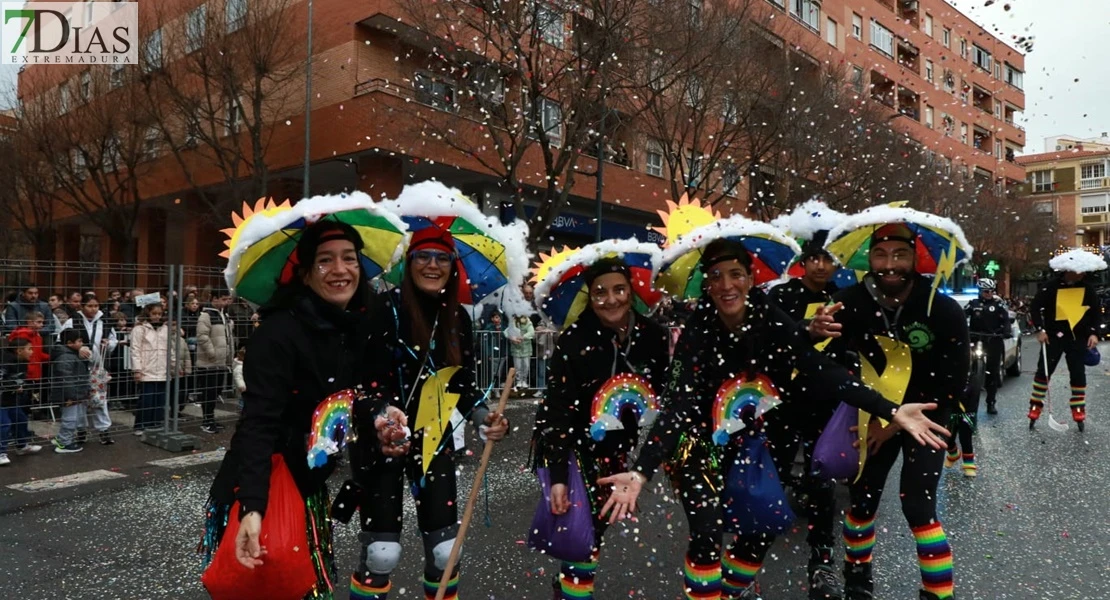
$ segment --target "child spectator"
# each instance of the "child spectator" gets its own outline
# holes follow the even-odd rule
[[[135,420],[134,433],[139,436],[147,429],[157,429],[162,427],[165,418],[164,403],[168,378],[167,357],[171,346],[169,342],[169,330],[163,322],[164,309],[160,302],[144,306],[140,319],[141,323],[132,330],[131,339],[131,353],[133,376],[140,387],[140,398]],[[176,363],[176,356],[170,356],[169,363]]]
[[[86,404],[91,392],[89,361],[92,352],[85,347],[79,331],[69,328],[61,333],[61,346],[56,357],[53,368],[54,382],[53,388],[54,402],[63,407],[61,425],[57,436],[54,441],[56,453],[74,453],[82,451],[83,447],[76,442],[75,438],[78,427],[85,417]]]
[[[514,318],[513,326],[505,330],[505,335],[510,341],[510,351],[516,371],[515,380],[515,387],[519,393],[529,388],[529,369],[531,358],[533,354],[533,340],[535,336],[534,327],[528,315],[519,315]]]
[[[32,437],[27,424],[27,417],[23,407],[31,394],[26,390],[27,372],[34,353],[31,342],[23,338],[16,338],[10,341],[0,360],[0,466],[11,464],[8,455],[9,444],[14,445],[16,454],[25,455],[38,453],[42,447],[31,443]]]
[[[114,441],[108,432],[112,424],[110,413],[108,408],[106,383],[108,374],[105,364],[106,357],[117,349],[117,340],[111,325],[106,325],[104,315],[100,310],[99,301],[94,293],[86,293],[80,299],[76,314],[62,325],[62,331],[73,329],[78,331],[85,346],[91,353],[90,372],[103,387],[94,387],[93,391],[97,394],[97,401],[89,404],[86,417],[82,421],[82,431],[86,426],[90,416],[102,445],[112,445]],[[83,434],[78,437],[79,444],[83,442]]]
[[[129,346],[130,330],[127,317],[124,313],[116,311],[109,315],[109,322],[112,326],[111,333],[117,341],[117,347],[107,355],[105,361],[105,367],[111,376],[109,383],[109,397],[117,399],[129,399],[135,396],[133,382],[130,373],[130,351]]]
[[[39,393],[42,385],[43,367],[50,359],[50,355],[44,351],[43,339],[41,335],[45,322],[45,315],[36,310],[25,313],[26,325],[17,328],[9,335],[8,339],[13,342],[18,339],[26,339],[32,348],[31,357],[26,366],[26,377],[24,383],[25,396],[29,398],[32,394]]]

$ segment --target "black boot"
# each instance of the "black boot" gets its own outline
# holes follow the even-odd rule
[[[874,586],[871,563],[855,564],[846,563],[844,571],[844,600],[874,600],[873,592]]]
[[[987,411],[988,415],[997,415],[998,413],[996,409],[996,391],[990,390],[992,391],[988,391],[986,399]]]
[[[826,548],[812,547],[807,570],[808,574],[809,594],[809,600],[843,600],[844,592],[840,580],[832,564],[832,548]]]

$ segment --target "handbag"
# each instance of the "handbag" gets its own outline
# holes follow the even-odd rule
[[[727,532],[744,535],[767,534],[778,535],[788,530],[795,518],[767,445],[765,435],[744,436],[740,448],[727,473],[723,501],[724,528]]]
[[[227,526],[212,561],[203,574],[201,580],[213,600],[300,600],[313,588],[317,580],[307,536],[306,510],[305,503],[282,456],[277,453],[271,457],[272,465],[268,506],[262,524],[259,542],[268,552],[261,557],[263,564],[253,569],[245,568],[236,557],[235,541],[240,526],[238,501],[234,502],[229,513]]]
[[[549,470],[545,467],[538,468],[537,473],[542,489],[542,495],[536,507],[528,537],[528,547],[563,561],[572,562],[585,562],[591,558],[595,537],[592,508],[583,477],[576,458],[572,453],[569,461],[568,482],[569,511],[562,515],[556,515],[551,512],[550,505],[551,489],[552,485]]]
[[[854,442],[858,439],[858,435],[849,429],[858,424],[858,409],[842,402],[826,425],[815,445],[812,460],[812,469],[815,475],[826,480],[843,480],[853,478],[859,470],[860,449],[853,447]]]
[[[102,352],[97,352],[90,369],[90,395],[87,401],[87,405],[91,408],[97,409],[102,408],[107,404],[108,388],[108,383],[112,378],[104,365],[105,359]]]

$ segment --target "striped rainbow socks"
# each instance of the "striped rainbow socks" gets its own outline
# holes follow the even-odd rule
[[[858,520],[849,512],[846,516],[843,529],[843,535],[846,546],[846,562],[850,564],[862,564],[871,562],[875,540],[874,515],[869,519],[862,519]]]
[[[391,582],[387,581],[383,587],[376,587],[368,583],[361,583],[358,578],[352,575],[350,584],[349,597],[353,600],[386,600],[391,589]]]
[[[722,558],[722,570],[723,580],[722,587],[723,597],[737,597],[752,585],[761,566],[761,561],[756,562],[740,559],[730,550],[723,553]]]
[[[565,561],[561,563],[559,582],[561,592],[560,599],[565,600],[589,600],[593,598],[595,574],[598,563],[599,553],[595,548],[588,562],[569,562]]]
[[[962,456],[962,468],[963,472],[966,477],[977,477],[977,467],[975,461],[975,457],[974,453],[964,453]]]
[[[1072,386],[1070,403],[1073,419],[1078,422],[1085,420],[1085,394],[1086,386]]]
[[[1034,420],[1038,419],[1042,411],[1044,402],[1048,388],[1048,379],[1043,379],[1038,376],[1034,380],[1032,393],[1030,399],[1030,409],[1029,418]]]
[[[722,583],[721,564],[716,562],[708,565],[698,565],[693,563],[688,555],[685,560],[684,577],[685,596],[687,600],[719,600],[721,597]]]
[[[940,523],[935,521],[933,524],[912,528],[916,543],[920,569],[924,590],[933,594],[940,600],[952,599],[953,595],[953,562],[949,543]]]
[[[444,600],[458,600],[458,594],[459,572],[456,572],[454,576],[447,582],[447,588],[443,597]],[[439,581],[430,581],[425,578],[423,584],[425,600],[435,600],[439,587]]]

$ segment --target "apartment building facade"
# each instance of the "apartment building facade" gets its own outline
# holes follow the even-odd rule
[[[890,108],[890,122],[951,167],[1003,187],[1025,180],[1024,168],[1013,159],[1025,145],[1024,132],[1016,123],[1024,109],[1024,57],[942,0],[761,0],[761,9],[778,15],[773,32],[816,63],[846,64],[857,91]],[[419,126],[396,117],[401,107],[415,102],[441,111],[443,120],[467,118],[439,103],[455,93],[450,83],[423,75],[420,54],[435,51],[437,44],[405,22],[402,9],[392,0],[315,0],[313,22],[310,167],[312,194],[362,190],[376,197],[396,195],[404,184],[434,177],[461,189],[491,208],[508,199],[498,181],[478,160],[424,135]],[[144,195],[151,198],[135,231],[138,261],[218,264],[217,253],[223,248],[220,227],[192,217],[196,202],[171,158],[155,158]],[[659,241],[647,227],[658,224],[655,213],[671,195],[661,157],[645,139],[626,139],[605,166],[603,236],[636,236]],[[168,62],[192,50],[171,47],[171,30],[188,33],[199,27],[233,27],[248,5],[261,0],[168,0],[162,7],[175,18],[142,33],[147,52],[156,41],[159,60]],[[276,117],[266,158],[272,172],[272,195],[281,198],[301,195],[305,104],[292,101]],[[553,223],[551,241],[576,244],[592,240],[594,232],[594,179],[579,176],[571,192],[570,206]],[[20,76],[20,92],[26,98],[45,93],[78,94],[85,77],[79,68],[32,67]],[[72,218],[60,225],[55,259],[74,261],[81,238],[96,234],[89,223]],[[553,42],[574,32],[574,14],[551,3]],[[295,0],[287,18],[291,31],[308,32],[306,2]],[[219,185],[220,172],[194,173],[195,185]],[[525,183],[541,187],[543,175],[537,172],[524,175]],[[595,159],[585,156],[579,161],[584,171],[593,170]],[[105,246],[100,253],[106,262],[120,253]],[[304,97],[304,88],[290,90],[289,98]],[[49,76],[30,77],[31,71],[49,69]],[[539,164],[538,148],[524,161]],[[242,108],[233,101],[226,107],[229,115]]]
[[[1018,157],[1018,161],[1028,170],[1028,182],[1023,188],[1026,200],[1033,203],[1035,211],[1055,221],[1063,245],[1102,247],[1110,245],[1110,148],[1097,146],[1092,150],[1081,144],[1068,149]]]

